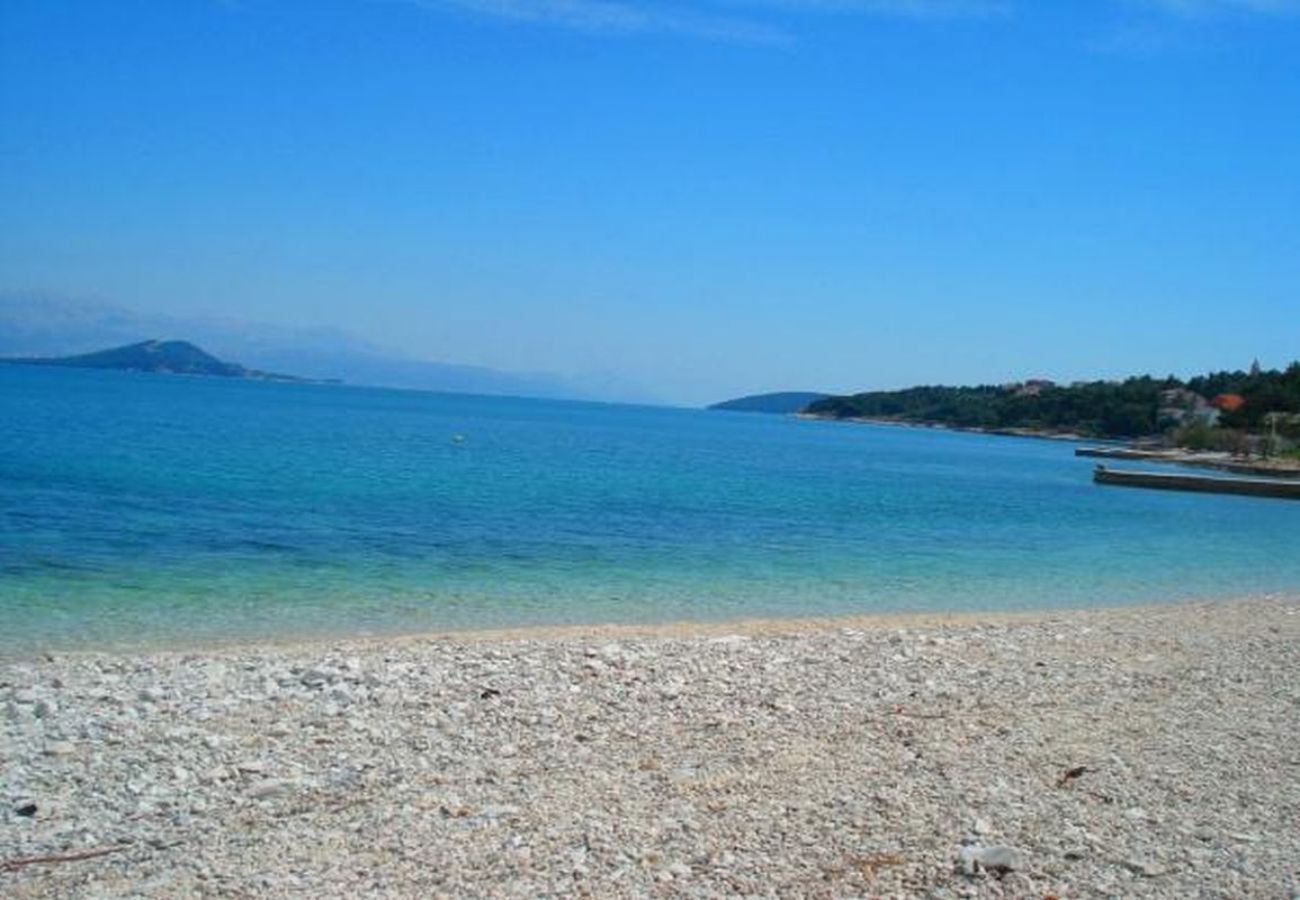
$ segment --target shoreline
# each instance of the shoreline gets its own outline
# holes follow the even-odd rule
[[[969,610],[893,610],[822,615],[758,616],[715,619],[675,619],[663,621],[574,623],[358,632],[301,632],[257,636],[237,635],[191,638],[162,638],[144,643],[40,647],[20,652],[0,651],[0,666],[46,661],[109,657],[120,658],[236,654],[272,650],[287,652],[344,648],[358,650],[452,643],[468,644],[602,640],[678,639],[826,634],[845,629],[877,631],[897,628],[911,629],[1045,623],[1111,612],[1155,613],[1170,608],[1280,601],[1300,604],[1300,589],[1225,596],[1181,596],[1158,600],[1094,602],[1078,605]]]
[[[1079,447],[1075,449],[1075,456],[1166,464],[1222,471],[1241,475],[1260,476],[1282,480],[1300,478],[1300,461],[1294,462],[1283,460],[1252,460],[1237,458],[1223,452],[1196,451],[1179,448],[1147,449],[1132,446],[1123,448],[1103,447]]]
[[[96,896],[726,896],[1290,896],[1300,890],[1300,750],[1300,595],[1270,594],[1243,599],[1013,612],[763,620],[702,626],[529,629],[119,655],[96,653],[0,663],[0,893],[15,898]]]
[[[960,426],[934,422],[924,422],[878,417],[839,417],[799,412],[792,417],[808,421],[821,421],[884,426],[1053,441],[1091,445],[1077,448],[1075,456],[1093,456],[1225,471],[1237,473],[1282,478],[1300,478],[1300,463],[1283,460],[1259,460],[1239,459],[1221,451],[1199,451],[1176,447],[1151,450],[1136,445],[1145,438],[1108,438],[1084,435],[1072,432],[1047,431],[1024,428],[990,428],[975,426]],[[1079,450],[1096,450],[1100,452],[1090,453]]]
[[[977,426],[961,426],[935,422],[924,422],[881,417],[862,417],[858,416],[842,417],[799,412],[792,414],[794,418],[810,421],[819,421],[874,425],[975,434],[1077,443],[1090,442],[1106,445],[1127,443],[1126,439],[1092,437],[1071,432],[1050,431],[1025,428],[992,428]]]

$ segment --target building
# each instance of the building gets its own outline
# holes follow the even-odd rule
[[[1197,423],[1213,426],[1219,422],[1220,410],[1200,395],[1185,388],[1173,388],[1160,391],[1157,421],[1165,427],[1174,427]]]

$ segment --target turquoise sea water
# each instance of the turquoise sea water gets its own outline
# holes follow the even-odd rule
[[[631,622],[882,611],[999,609],[1162,600],[1300,589],[1300,502],[1097,487],[1070,444],[920,430],[804,421],[760,415],[11,366],[0,368],[0,627],[11,645],[30,649],[311,633],[357,633],[552,623]]]

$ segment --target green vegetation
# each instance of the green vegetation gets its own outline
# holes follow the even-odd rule
[[[1190,424],[1173,428],[1168,432],[1169,442],[1174,446],[1193,451],[1211,451],[1228,452],[1240,455],[1248,452],[1250,448],[1249,434],[1241,430],[1209,425],[1204,422],[1195,422]]]
[[[1294,421],[1294,416],[1300,413],[1300,360],[1281,371],[1221,372],[1188,380],[1187,389],[1209,398],[1227,394],[1238,394],[1246,401],[1239,410],[1222,413],[1221,422],[1222,427],[1261,431],[1268,427],[1265,417],[1272,413],[1284,414],[1281,418],[1288,421],[1279,422],[1279,433],[1286,431],[1295,437],[1300,437],[1300,422]]]
[[[813,402],[828,397],[828,394],[812,392],[779,392],[745,396],[711,405],[708,409],[717,410],[787,414],[799,412]]]
[[[1282,371],[1217,372],[1183,382],[1176,378],[1133,377],[1119,382],[1100,381],[1061,386],[1039,380],[1012,385],[967,387],[930,386],[826,398],[809,404],[807,413],[834,418],[865,418],[994,430],[1026,430],[1110,438],[1136,438],[1164,434],[1186,446],[1238,450],[1250,444],[1250,435],[1267,435],[1275,428],[1281,441],[1300,439],[1300,360]],[[1240,400],[1223,402],[1224,395],[1237,395]],[[1219,397],[1223,410],[1211,403]]]
[[[28,364],[82,368],[93,368],[198,374],[238,377],[246,373],[242,366],[221,361],[192,344],[184,341],[161,341],[153,340],[74,356],[17,360]]]
[[[294,377],[252,370],[238,364],[225,362],[186,341],[167,341],[152,340],[74,356],[43,358],[20,358],[0,359],[0,363],[145,372],[150,372],[291,381],[301,380]]]

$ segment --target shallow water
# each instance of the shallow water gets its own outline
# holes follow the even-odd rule
[[[1069,443],[813,421],[747,414],[10,366],[0,370],[0,632],[24,647],[94,646],[288,634],[338,634],[557,623],[631,622],[887,611],[1011,609],[1238,595],[1300,589],[1300,502],[1097,487]]]

